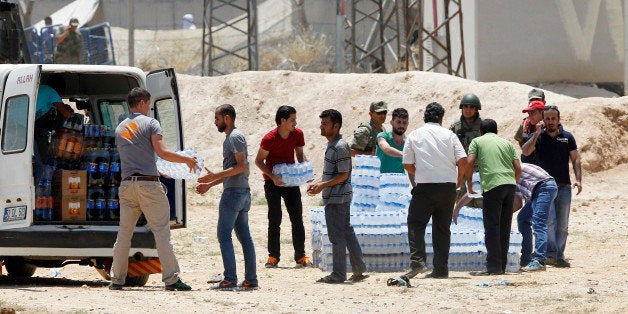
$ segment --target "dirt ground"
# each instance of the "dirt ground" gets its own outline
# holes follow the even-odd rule
[[[467,272],[450,272],[450,279],[412,279],[413,288],[387,287],[386,280],[397,273],[373,273],[364,283],[329,285],[314,283],[327,273],[315,268],[297,269],[292,261],[289,221],[285,215],[282,233],[282,260],[278,269],[266,269],[266,208],[259,170],[251,166],[251,185],[254,205],[250,213],[250,223],[256,247],[260,290],[237,292],[212,291],[206,281],[222,271],[220,252],[216,239],[217,201],[222,188],[217,187],[204,196],[188,193],[188,228],[173,231],[173,240],[182,271],[181,277],[194,288],[192,292],[165,292],[159,275],[151,275],[147,286],[119,291],[108,291],[106,282],[91,267],[71,265],[63,268],[59,276],[52,278],[48,269],[38,269],[33,278],[15,281],[5,276],[0,277],[0,306],[22,312],[76,312],[117,313],[140,312],[174,313],[183,312],[233,312],[238,311],[294,313],[299,312],[483,312],[500,313],[523,312],[628,312],[628,259],[624,243],[628,238],[628,158],[626,153],[628,125],[626,97],[615,98],[605,95],[588,95],[597,97],[578,99],[567,96],[569,87],[561,87],[561,92],[553,93],[546,89],[547,102],[561,107],[561,120],[576,137],[583,162],[583,193],[573,197],[569,236],[566,254],[572,265],[570,269],[548,268],[546,272],[514,273],[493,277],[471,277]],[[221,103],[232,103],[239,114],[235,124],[246,134],[249,150],[249,162],[253,162],[261,137],[274,127],[274,115],[278,105],[291,104],[297,108],[299,127],[304,131],[306,143],[304,150],[317,172],[321,169],[325,140],[318,134],[319,114],[323,109],[336,108],[346,117],[341,132],[349,140],[352,131],[361,121],[367,121],[366,109],[372,100],[388,101],[390,108],[405,107],[411,113],[409,131],[421,126],[425,104],[436,100],[447,109],[444,124],[448,125],[459,117],[458,102],[464,93],[475,92],[483,102],[482,117],[490,117],[498,122],[500,135],[511,140],[520,121],[530,86],[507,82],[482,83],[439,74],[414,72],[385,75],[319,74],[276,71],[272,72],[247,72],[219,77],[203,78],[183,75],[177,76],[181,95],[186,146],[198,150],[211,170],[221,166],[221,143],[225,136],[218,133],[213,124],[213,109]],[[307,233],[306,250],[311,255],[309,209],[320,205],[320,197],[304,197],[304,218]],[[243,277],[243,260],[241,250],[236,242],[239,275]],[[195,236],[209,237],[207,243],[193,241]]]
[[[514,273],[493,277],[471,277],[467,272],[450,272],[450,279],[413,279],[411,288],[386,286],[386,280],[394,273],[370,273],[371,277],[362,283],[333,285],[314,283],[325,273],[315,268],[297,269],[289,258],[291,250],[288,222],[284,222],[282,234],[282,253],[285,258],[277,269],[267,269],[263,267],[266,257],[266,206],[255,205],[250,212],[250,221],[256,248],[260,289],[255,291],[232,292],[214,291],[206,281],[213,275],[222,271],[219,247],[215,235],[217,215],[216,206],[211,202],[190,208],[188,229],[174,231],[173,237],[182,272],[181,277],[194,288],[191,292],[165,292],[159,275],[151,275],[147,286],[119,291],[108,291],[106,282],[91,268],[83,266],[68,266],[62,269],[60,277],[50,277],[49,269],[38,269],[34,277],[27,280],[12,281],[6,276],[0,278],[0,307],[13,308],[20,312],[104,312],[108,313],[149,312],[165,313],[192,312],[232,312],[239,311],[295,313],[300,312],[470,312],[512,313],[521,312],[579,312],[626,313],[628,309],[628,260],[624,243],[628,236],[627,189],[625,180],[628,166],[624,165],[611,170],[584,177],[587,182],[598,182],[594,185],[586,184],[582,194],[574,197],[570,223],[570,232],[566,254],[572,264],[571,269],[548,268],[546,272]],[[236,243],[239,275],[243,277],[243,261],[240,249]],[[304,197],[308,209],[318,204],[318,198]],[[194,236],[208,236],[209,243],[193,242]],[[306,249],[311,252],[311,244],[306,242]],[[311,231],[310,224],[306,223],[307,233]]]

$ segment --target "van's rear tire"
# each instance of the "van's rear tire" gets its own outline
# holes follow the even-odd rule
[[[9,277],[32,277],[34,274],[37,268],[36,266],[28,263],[26,263],[24,259],[20,257],[10,258],[5,259],[4,263]]]
[[[129,277],[127,276],[125,280],[125,286],[134,286],[139,287],[143,286],[147,283],[150,274],[144,274],[142,275],[133,277]]]

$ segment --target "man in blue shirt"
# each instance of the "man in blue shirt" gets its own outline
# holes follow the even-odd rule
[[[582,191],[581,179],[582,175],[580,158],[575,139],[572,134],[564,130],[560,122],[560,112],[556,106],[546,105],[543,112],[543,118],[530,138],[522,147],[523,155],[528,156],[535,152],[537,164],[555,178],[558,188],[558,192],[554,204],[554,209],[550,211],[548,223],[548,241],[547,264],[554,262],[556,267],[570,267],[570,263],[565,259],[564,254],[568,232],[568,226],[571,198],[571,192],[572,186],[569,173],[569,162],[571,160],[576,180],[573,184],[573,188],[577,188],[577,196]]]

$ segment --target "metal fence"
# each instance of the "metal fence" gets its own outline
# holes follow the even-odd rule
[[[113,43],[109,23],[105,22],[89,27],[83,27],[79,29],[83,39],[82,43],[81,60],[81,64],[108,65],[115,65],[116,61],[113,47]],[[39,32],[34,28],[30,26],[24,30],[32,63],[50,64],[54,63],[54,52],[56,45],[56,36],[59,32],[59,28],[64,25],[59,24],[48,27],[44,27]]]

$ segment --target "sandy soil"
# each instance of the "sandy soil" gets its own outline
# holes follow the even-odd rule
[[[566,254],[573,268],[563,269],[549,267],[545,273],[514,273],[493,277],[471,277],[467,272],[450,272],[450,280],[413,279],[412,288],[386,287],[386,281],[393,273],[373,273],[366,281],[354,284],[328,285],[314,283],[326,273],[314,268],[296,269],[288,256],[292,255],[288,219],[284,220],[282,235],[282,260],[278,269],[266,269],[266,209],[260,172],[252,166],[251,181],[254,205],[250,214],[250,222],[256,247],[260,290],[244,292],[221,292],[210,290],[206,280],[223,270],[215,234],[217,216],[216,205],[221,189],[217,188],[204,196],[188,194],[188,228],[173,232],[173,239],[182,270],[182,278],[195,288],[190,292],[165,292],[159,275],[152,275],[146,286],[113,292],[106,288],[107,283],[93,269],[82,266],[66,266],[59,277],[51,278],[48,269],[38,269],[33,279],[15,281],[0,277],[0,307],[10,307],[22,312],[224,312],[243,311],[266,312],[390,312],[413,311],[442,312],[607,312],[624,313],[628,311],[628,259],[623,245],[628,236],[628,188],[626,184],[628,166],[626,154],[628,123],[628,98],[576,98],[547,92],[548,102],[560,106],[563,125],[576,136],[583,159],[583,193],[573,197],[569,236]],[[299,125],[304,131],[306,140],[305,153],[320,173],[325,141],[318,132],[318,115],[324,108],[338,108],[346,118],[342,132],[350,140],[353,128],[366,119],[369,101],[380,99],[388,101],[391,109],[402,105],[411,112],[411,130],[421,126],[423,110],[428,102],[439,101],[447,111],[444,124],[450,124],[459,115],[458,102],[464,93],[474,92],[480,97],[483,107],[481,115],[498,121],[500,135],[512,140],[530,86],[507,82],[481,83],[443,75],[417,72],[385,75],[361,75],[311,74],[288,72],[266,72],[262,73],[242,73],[216,78],[202,78],[182,75],[178,76],[183,107],[186,143],[206,156],[206,165],[211,169],[220,168],[222,135],[213,127],[213,110],[219,104],[228,102],[233,104],[238,112],[236,123],[247,137],[251,162],[257,150],[261,137],[274,126],[274,112],[280,104],[291,104],[297,108]],[[321,199],[304,196],[305,208],[317,207]],[[235,245],[240,277],[243,271],[242,251]],[[303,210],[307,233],[311,232],[308,211]],[[193,242],[194,236],[208,236],[209,243]],[[311,244],[306,241],[306,250],[311,253]]]

